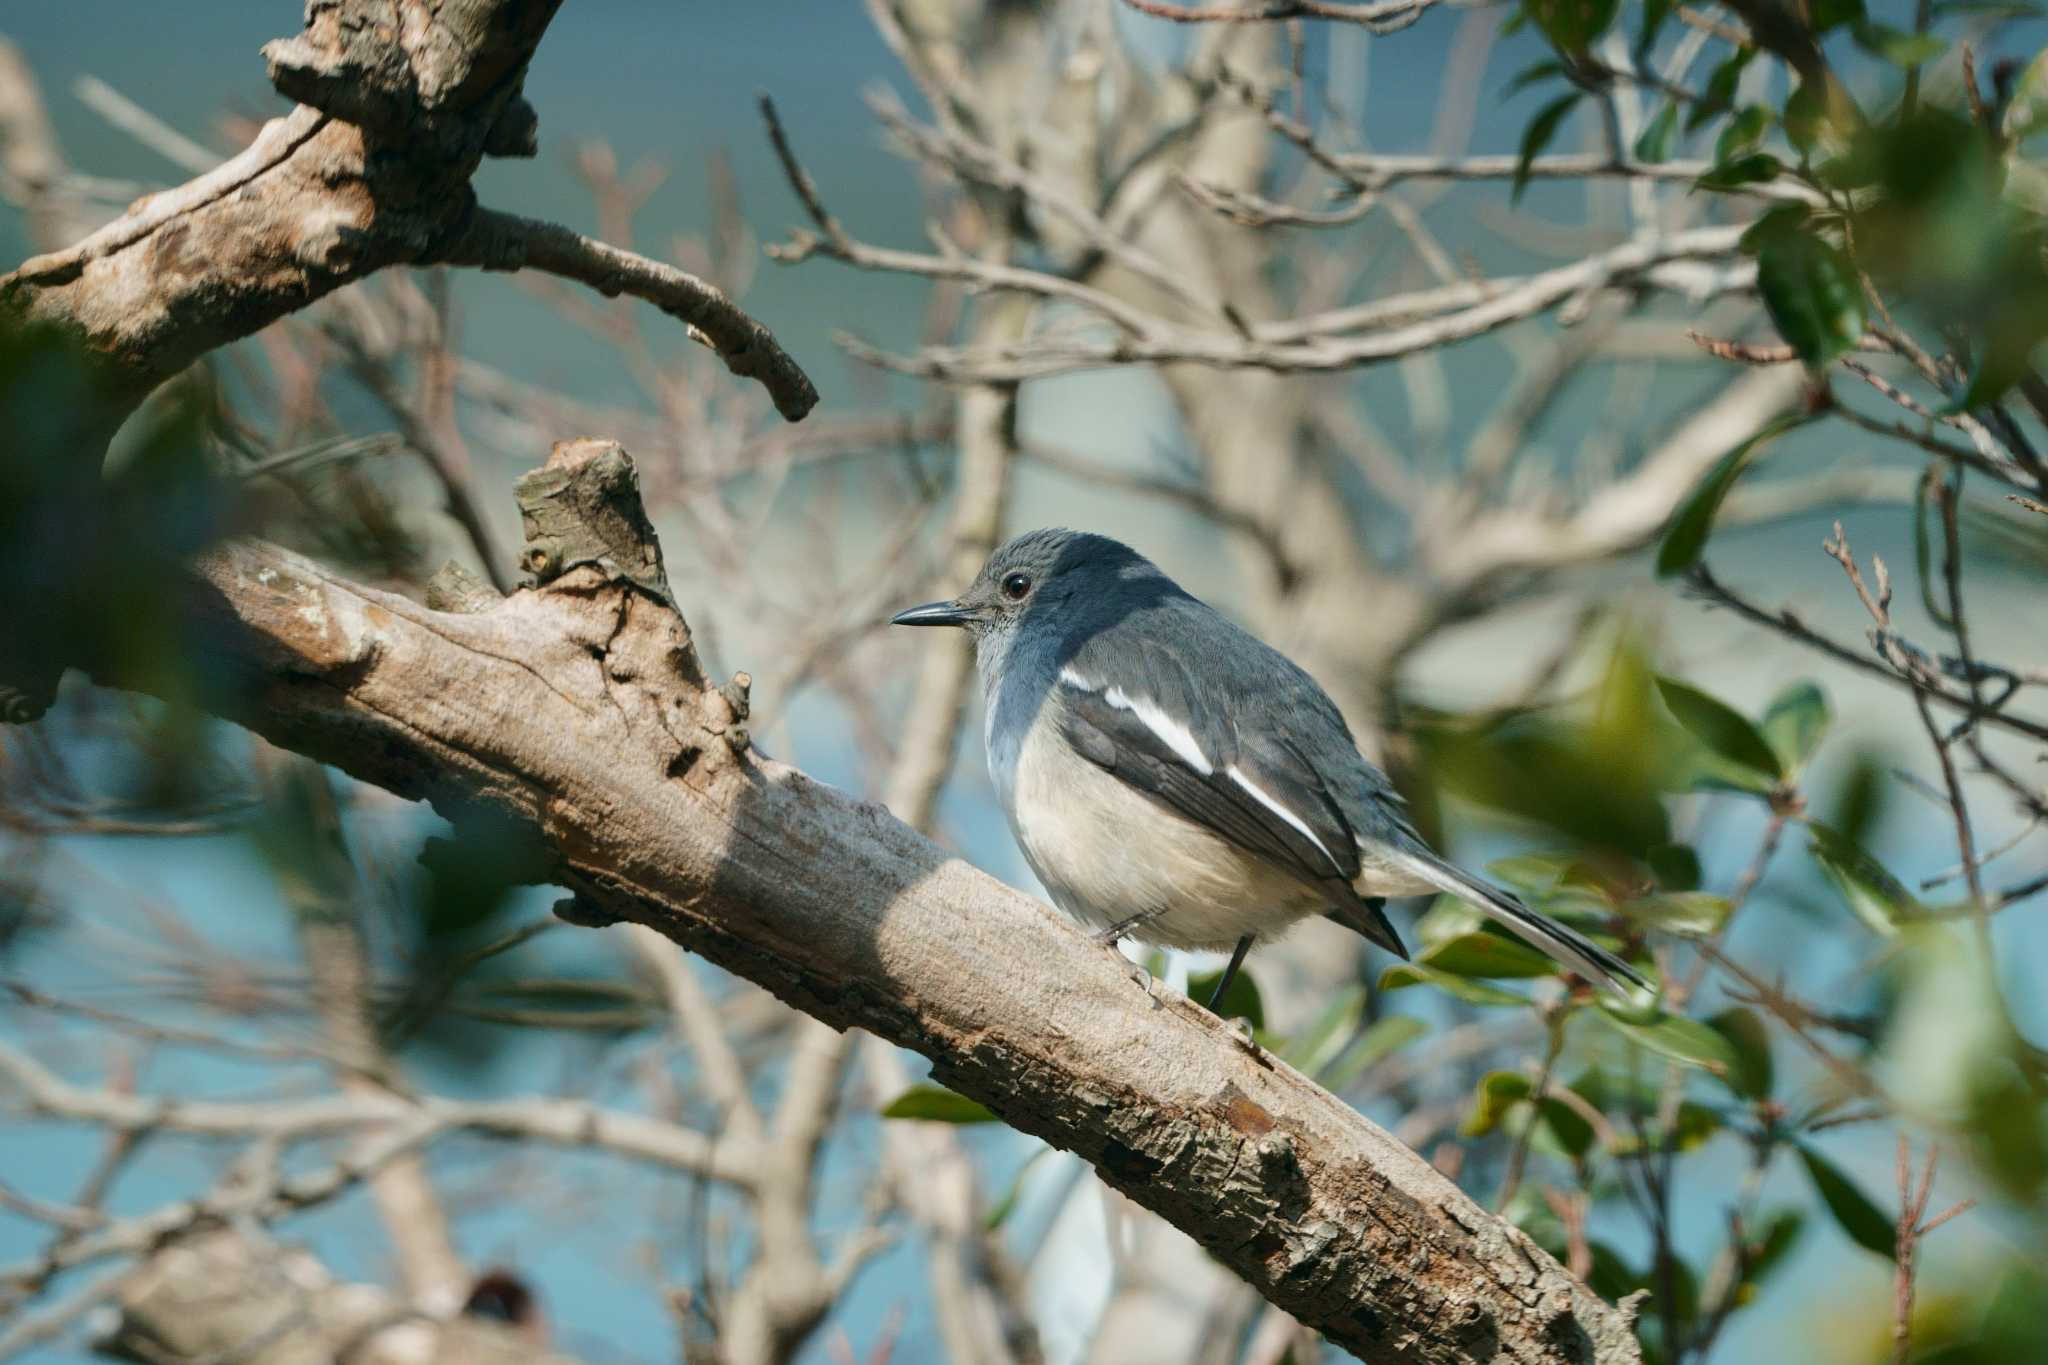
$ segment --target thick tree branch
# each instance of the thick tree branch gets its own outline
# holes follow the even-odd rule
[[[434,5],[405,0],[395,6],[364,0],[312,0],[305,33],[267,47],[272,82],[301,106],[267,125],[245,152],[185,185],[139,200],[124,216],[69,248],[35,257],[0,278],[0,317],[55,323],[74,334],[123,399],[105,414],[116,425],[150,389],[209,352],[386,266],[453,261],[506,269],[529,263],[616,292],[647,298],[695,328],[737,373],[760,379],[787,418],[801,417],[816,400],[808,381],[761,327],[695,278],[556,228],[479,210],[469,180],[484,155],[532,155],[536,118],[520,92],[526,65],[561,0],[456,0]]]
[[[629,460],[610,442],[559,445],[545,472],[522,489],[530,524],[564,545],[564,519],[583,518],[596,553],[528,555],[546,583],[474,615],[445,614],[351,582],[280,548],[235,543],[196,564],[192,623],[240,687],[218,709],[274,741],[464,819],[482,807],[522,820],[547,842],[582,919],[611,916],[646,924],[836,1027],[859,1026],[930,1056],[937,1078],[992,1106],[1015,1126],[1083,1156],[1113,1185],[1191,1234],[1272,1301],[1347,1348],[1379,1362],[1635,1362],[1630,1322],[1372,1122],[1269,1056],[1249,1054],[1211,1013],[1139,986],[1122,963],[1039,904],[977,872],[886,815],[751,749],[729,691],[708,685],[683,620],[659,590],[658,549],[646,538]]]

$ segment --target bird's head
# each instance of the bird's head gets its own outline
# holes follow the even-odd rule
[[[1136,577],[1158,577],[1158,570],[1129,547],[1104,536],[1062,529],[1045,529],[1024,534],[997,548],[966,590],[954,599],[916,606],[891,617],[891,625],[956,626],[967,629],[979,643],[990,636],[1008,636],[1026,619],[1071,617],[1084,605],[1112,600],[1123,584]]]

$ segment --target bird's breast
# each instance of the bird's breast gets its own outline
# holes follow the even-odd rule
[[[1057,906],[1092,928],[1103,929],[1141,915],[1152,917],[1130,932],[1138,940],[1182,948],[1229,949],[1245,932],[1270,937],[1321,906],[1321,896],[1298,881],[1116,778],[1113,774],[1080,756],[1058,736],[1056,724],[1043,721],[1022,734],[1011,769],[1006,809],[1021,850]]]

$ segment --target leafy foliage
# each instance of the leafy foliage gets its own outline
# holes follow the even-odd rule
[[[984,1105],[941,1086],[931,1083],[919,1083],[913,1085],[883,1106],[880,1112],[883,1118],[919,1120],[955,1124],[974,1124],[1000,1122],[998,1116]]]
[[[1721,458],[1674,513],[1666,529],[1657,554],[1656,569],[1660,576],[1671,577],[1693,567],[1701,559],[1716,516],[1730,489],[1752,461],[1773,440],[1803,422],[1803,416],[1787,415],[1774,420],[1759,432],[1736,445]]]

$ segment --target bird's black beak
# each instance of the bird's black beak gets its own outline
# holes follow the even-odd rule
[[[928,626],[963,626],[973,619],[973,612],[957,601],[940,601],[917,606],[898,613],[889,620],[891,625]]]

